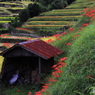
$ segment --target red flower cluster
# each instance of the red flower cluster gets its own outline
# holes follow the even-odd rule
[[[60,58],[60,61],[63,61],[67,59],[67,57],[62,57],[64,58]]]
[[[85,12],[84,16],[89,17],[91,17],[94,21],[95,19],[95,7],[91,9],[87,8],[82,11]]]
[[[65,32],[61,33],[64,35],[67,34],[66,30]]]
[[[55,41],[51,39],[49,39],[45,42],[50,43]]]
[[[67,46],[72,44],[70,43],[66,43]]]
[[[26,95],[32,95],[32,92],[28,92],[28,94]]]
[[[88,78],[92,78],[91,74],[90,76],[89,74]]]
[[[88,24],[89,23],[85,23],[81,26],[87,26]]]
[[[10,43],[4,43],[5,46],[9,48],[11,47]]]
[[[39,91],[34,94],[36,95],[42,95],[41,91]]]
[[[22,92],[20,90],[16,90],[18,92]]]
[[[57,37],[56,38],[63,35],[59,34],[55,34],[57,35],[53,35],[53,37]]]
[[[74,29],[73,28],[69,28],[69,31],[73,31]]]
[[[8,35],[9,35],[9,33],[5,33],[5,34],[0,35],[0,37],[2,37]]]
[[[59,80],[55,79],[61,76],[59,74],[63,72],[64,71],[62,71],[59,69],[63,67],[67,65],[63,62],[61,62],[67,59],[67,57],[62,57],[64,58],[61,58],[59,62],[51,67],[54,69],[54,72],[52,72],[52,76],[54,76],[52,78],[48,79],[48,82],[55,82]],[[39,91],[34,93],[36,94],[34,95],[42,95],[42,92],[45,92],[46,94],[47,95],[51,94],[46,92],[48,91],[46,91],[49,87],[49,86],[53,84],[49,83],[46,83],[48,84],[43,84],[45,85],[41,87],[43,88]]]

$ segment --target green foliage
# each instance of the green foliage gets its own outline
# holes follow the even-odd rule
[[[14,28],[19,26],[20,25],[19,18],[17,16],[13,19],[10,18],[10,20],[8,30],[10,31],[14,29]]]
[[[35,4],[30,3],[28,6],[28,8],[27,8],[29,12],[30,18],[36,16],[38,16],[39,15],[41,11],[41,6],[37,3],[33,3]]]
[[[64,51],[65,51],[63,55],[61,55],[61,57],[66,56],[68,57],[67,62],[66,60],[67,66],[64,68],[62,68],[63,74],[61,74],[61,76],[58,82],[54,84],[52,84],[54,85],[47,90],[52,94],[50,95],[93,95],[92,90],[90,88],[95,86],[95,77],[94,77],[95,75],[94,69],[95,63],[95,43],[94,45],[95,41],[95,34],[94,30],[95,31],[94,27],[95,25],[95,21],[94,23],[84,28],[84,30],[79,33],[81,36],[77,38],[77,39],[73,41],[71,40],[73,36],[73,35],[77,34],[74,32],[71,34],[69,34],[65,36],[61,37],[62,45],[58,40],[52,45],[59,47],[59,49],[63,50]],[[67,48],[68,47],[64,44],[66,43],[69,42],[73,44]],[[92,76],[93,78],[89,78],[88,76]],[[60,56],[59,57],[60,59]]]
[[[67,2],[66,0],[53,0],[55,1],[51,3],[52,10],[53,9],[61,9],[66,7],[68,3]]]
[[[22,23],[27,21],[29,17],[29,14],[27,9],[23,9],[19,14],[19,19],[21,23],[22,21]]]
[[[4,84],[0,83],[0,95],[8,94],[9,95],[27,95],[29,94],[27,93],[32,91],[32,94],[37,91],[39,90],[40,86],[40,84],[30,85],[32,84],[27,84],[25,85],[21,84],[17,86],[11,85],[7,85],[7,86]]]

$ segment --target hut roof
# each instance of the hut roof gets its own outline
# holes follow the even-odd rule
[[[13,49],[17,47],[21,47],[26,50],[32,53],[41,57],[45,59],[48,59],[55,56],[56,55],[61,54],[59,53],[63,53],[64,52],[51,45],[39,39],[36,40],[28,41],[18,43],[10,48],[6,50],[3,52],[2,51],[2,56],[7,53],[11,51]]]

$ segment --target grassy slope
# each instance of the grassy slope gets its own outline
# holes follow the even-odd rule
[[[58,79],[58,82],[54,83],[52,83],[53,85],[49,87],[46,91],[50,93],[50,95],[95,95],[95,94],[91,94],[91,88],[94,88],[95,86],[95,74],[94,70],[95,64],[95,43],[95,30],[94,25],[95,27],[95,21],[91,21],[91,19],[84,17],[82,17],[78,23],[77,27],[73,27],[74,31],[70,32],[68,35],[64,36],[61,37],[61,39],[62,43],[58,43],[61,41],[54,42],[55,46],[61,47],[59,48],[64,51],[64,54],[60,57],[64,57],[64,55],[69,58],[65,61],[67,64],[68,65],[64,68],[62,68],[60,69],[64,72],[61,74],[60,73],[61,77],[56,79]],[[87,23],[87,20],[92,22],[92,23],[85,27],[82,26],[83,23]],[[71,45],[67,46],[66,45],[67,42],[71,43]],[[80,30],[79,32],[81,26],[82,28],[81,32]],[[46,95],[46,93],[42,94],[45,95]],[[80,36],[76,36],[76,34],[78,35]],[[93,11],[95,9],[94,7]],[[90,77],[92,78],[89,78]]]

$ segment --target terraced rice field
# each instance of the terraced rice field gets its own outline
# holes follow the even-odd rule
[[[57,25],[61,25],[64,24],[62,25],[68,24],[66,25],[71,25],[75,24],[75,22],[69,21],[30,21],[24,24],[29,25],[38,25],[36,24],[41,25],[39,24],[44,25],[55,25],[53,24]]]
[[[38,16],[31,18],[19,28],[20,27],[16,28],[18,31],[18,33],[33,33],[38,35],[39,33],[39,32],[43,34],[44,33],[48,35],[50,33],[55,34],[59,32],[62,32],[66,29],[63,27],[70,27],[76,24],[79,19],[81,18],[81,14],[83,13],[83,9],[87,7],[92,5],[94,2],[94,0],[89,0],[91,1],[84,0],[84,3],[82,0],[78,0],[74,2],[70,5],[64,9],[56,9],[55,11],[55,9],[51,11],[42,13]],[[23,1],[25,2],[9,2],[3,3],[7,6],[6,7],[2,6],[2,8],[0,10],[1,15],[0,19],[0,23],[8,23],[10,21],[10,17],[12,19],[14,19],[14,11],[23,9],[25,7],[30,3],[32,2],[28,1],[30,2]],[[23,41],[26,40],[30,40],[24,37],[19,37],[7,35],[2,37],[2,41],[9,41],[9,43],[12,39],[14,40],[18,40],[22,39]],[[5,12],[6,13],[8,13],[8,15],[4,14],[6,15],[2,14]],[[21,4],[23,3],[24,5],[22,6]],[[13,14],[12,12],[13,10]],[[32,38],[31,39],[32,41]]]
[[[68,21],[77,20],[82,16],[80,15],[76,16],[41,16],[35,17],[30,19],[30,21]]]
[[[73,15],[71,16],[75,15],[79,15],[82,14],[82,11],[75,11],[71,12],[70,10],[70,12],[64,11],[65,12],[60,11],[62,12],[58,12],[54,11],[56,12],[52,11],[50,12],[46,12],[39,15],[42,16],[66,16]]]
[[[83,8],[84,9],[89,6],[89,7],[93,5],[92,4],[95,2],[94,0],[86,1],[88,0],[81,1],[83,0],[78,0],[72,3],[72,4],[68,6],[64,9],[58,9],[47,12],[42,13],[38,16],[31,18],[21,27],[29,29],[34,29],[35,33],[36,31],[40,32],[38,31],[44,32],[42,31],[46,32],[44,31],[49,32],[54,32],[55,30],[55,33],[62,31],[64,30],[62,29],[66,26],[70,27],[74,25],[75,25],[76,22],[80,19],[83,12]],[[61,29],[63,30],[60,30]]]
[[[26,6],[30,3],[34,3],[30,1],[23,1],[25,2],[19,1],[13,1],[15,2],[9,1],[11,2],[0,2],[0,24],[2,24],[7,23],[11,21],[11,19],[15,19],[13,18],[18,15],[18,14],[22,9],[26,8]],[[0,30],[4,30],[4,28],[0,29]]]

